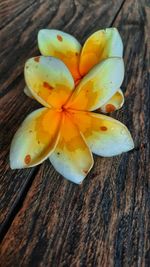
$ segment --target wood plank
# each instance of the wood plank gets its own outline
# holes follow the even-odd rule
[[[58,28],[74,33],[79,36],[82,32],[84,37],[84,31],[88,32],[87,21],[85,24],[85,18],[89,20],[91,17],[94,23],[89,26],[89,34],[96,28],[100,27],[100,25],[104,26],[105,23],[104,12],[107,16],[106,26],[109,25],[118,11],[123,1],[115,1],[110,15],[110,3],[106,4],[104,1],[92,3],[91,6],[80,3],[80,1],[66,1],[58,5],[59,1],[37,1],[32,5],[20,14],[3,29],[2,34],[1,59],[0,63],[3,70],[1,78],[1,93],[2,97],[0,101],[1,111],[0,118],[1,116],[1,153],[0,157],[1,179],[0,198],[1,196],[0,211],[1,216],[0,221],[2,227],[5,226],[5,222],[10,218],[13,219],[14,213],[14,207],[16,207],[24,191],[29,182],[33,179],[34,170],[38,170],[38,168],[16,171],[11,171],[9,167],[9,148],[12,137],[20,124],[30,111],[34,110],[39,106],[34,101],[27,98],[22,91],[24,87],[23,69],[23,65],[26,60],[37,53],[36,35],[39,28],[47,27],[54,28]],[[94,15],[96,11],[96,17]]]
[[[4,27],[16,17],[35,2],[35,0],[22,1],[10,0],[1,0],[0,5],[0,30]]]
[[[7,94],[2,97],[0,103],[1,108],[0,112],[1,124],[1,130],[0,137],[1,143],[0,166],[1,187],[0,190],[0,224],[2,227],[2,223],[5,219],[7,214],[11,212],[12,208],[16,201],[18,196],[20,196],[22,189],[32,175],[34,171],[33,169],[30,169],[15,171],[10,170],[9,163],[9,150],[12,137],[21,123],[28,113],[29,113],[35,109],[40,106],[36,102],[26,97],[23,92],[24,85],[23,76],[19,80],[14,83],[10,90],[8,90]]]
[[[123,86],[126,97],[126,101],[124,107],[114,115],[115,117],[125,123],[131,131],[137,148],[133,151],[114,158],[95,158],[95,166],[82,185],[78,186],[71,183],[62,178],[52,169],[47,160],[41,167],[29,191],[21,209],[15,218],[10,228],[3,241],[1,249],[1,264],[5,266],[97,266],[109,267],[107,266],[150,266],[149,228],[150,201],[149,194],[150,190],[149,177],[149,146],[150,124],[149,118],[150,100],[148,81],[148,52],[147,42],[148,36],[148,23],[150,16],[147,2],[136,1],[132,2],[128,0],[125,3],[115,22],[115,26],[117,26],[121,32],[125,46],[125,54],[126,74]],[[86,29],[82,27],[83,37]]]

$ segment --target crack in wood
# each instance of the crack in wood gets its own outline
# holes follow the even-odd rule
[[[31,174],[23,185],[23,186],[20,191],[18,195],[16,200],[9,211],[9,213],[6,218],[5,222],[0,226],[0,242],[2,241],[9,228],[15,217],[22,207],[27,194],[29,190],[32,185],[34,179],[38,173],[39,172],[40,166],[37,166],[36,168],[35,166]]]

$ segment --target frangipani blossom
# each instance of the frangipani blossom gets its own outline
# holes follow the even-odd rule
[[[28,60],[25,65],[25,78],[27,86],[24,92],[29,96],[34,98],[44,106],[28,115],[15,135],[12,142],[10,153],[10,164],[12,169],[31,167],[39,164],[49,157],[52,164],[58,172],[68,179],[76,183],[81,183],[92,167],[93,165],[93,159],[92,152],[98,155],[109,157],[131,150],[134,146],[132,138],[126,126],[118,121],[107,116],[93,112],[92,111],[99,109],[105,112],[110,112],[121,107],[124,101],[123,95],[120,87],[122,83],[124,75],[124,66],[122,56],[122,42],[118,31],[112,28],[99,31],[89,37],[82,48],[78,41],[72,36],[66,33],[56,30],[40,30],[38,37],[38,41],[40,50],[43,56],[34,57]]]

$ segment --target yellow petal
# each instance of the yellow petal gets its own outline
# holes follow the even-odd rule
[[[68,115],[64,115],[64,119],[61,128],[60,133],[60,137],[59,142],[55,150],[50,156],[50,160],[53,165],[57,171],[65,177],[65,178],[78,184],[82,182],[82,181],[93,166],[93,158],[91,153],[83,138],[79,132],[77,128],[72,122],[72,118],[69,118]]]
[[[79,42],[72,36],[71,35],[64,32],[57,30],[53,30],[43,29],[39,31],[38,36],[38,41],[39,49],[42,55],[47,56],[52,56],[61,59],[66,65],[69,69],[73,76],[75,81],[79,79],[80,78],[79,69],[79,59],[81,48],[81,46]]]
[[[102,106],[104,104],[115,94],[117,90],[116,88],[119,88],[123,80],[124,74],[124,68],[123,59],[121,58],[109,58],[96,65],[80,82],[66,105],[66,107],[79,110],[91,110],[89,111],[95,110]]]
[[[72,120],[78,127],[78,128],[83,134],[88,145],[92,151],[94,153],[101,156],[108,157],[117,155],[123,153],[121,152],[126,152],[134,148],[134,144],[130,133],[125,125],[118,121],[110,117],[103,115],[98,114],[91,112],[84,112],[76,111],[72,110]]]
[[[46,108],[42,108],[33,112],[29,115],[27,117],[22,124],[14,136],[11,146],[10,153],[10,165],[12,169],[17,169],[29,167],[34,166],[44,161],[53,151],[58,141],[59,133],[59,127],[61,120],[61,113]]]
[[[101,105],[101,108],[97,111],[105,113],[109,113],[119,109],[123,106],[124,102],[124,97],[123,93],[121,89],[119,89],[102,107]]]
[[[30,91],[34,98],[47,107],[54,107],[58,108],[62,106],[66,101],[74,88],[74,82],[72,77],[68,69],[63,62],[55,58],[51,57],[47,57],[41,56],[42,57],[37,57],[29,59],[26,63],[25,66],[25,77],[26,83]]]
[[[115,28],[108,28],[104,30],[100,30],[91,35],[87,40],[84,45],[81,52],[79,69],[81,74],[81,75],[85,75],[93,66],[97,64],[101,61],[109,57],[122,57],[123,51],[123,46],[121,38],[119,33],[117,29]]]

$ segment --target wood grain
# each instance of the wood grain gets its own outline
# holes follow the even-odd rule
[[[2,159],[3,185],[2,191],[4,195],[2,203],[4,217],[7,218],[10,209],[13,209],[13,202],[19,200],[19,192],[25,183],[32,182],[25,190],[26,194],[22,200],[22,208],[21,205],[1,245],[1,266],[65,266],[82,266],[115,267],[130,266],[150,266],[150,185],[149,181],[150,161],[150,150],[149,146],[150,128],[149,116],[150,112],[149,75],[148,71],[149,63],[148,30],[150,14],[149,1],[132,1],[126,0],[124,4],[115,2],[91,1],[91,6],[87,6],[87,1],[70,2],[74,8],[72,16],[66,6],[66,2],[58,4],[58,10],[49,24],[47,17],[39,19],[48,26],[62,29],[75,34],[81,41],[98,28],[110,25],[113,21],[119,29],[123,38],[125,49],[124,55],[126,68],[126,73],[123,88],[126,98],[125,104],[121,111],[115,112],[114,117],[126,124],[132,133],[135,144],[135,150],[113,158],[105,158],[95,157],[95,166],[82,185],[78,186],[67,181],[58,175],[47,161],[40,166],[36,168],[36,173],[32,173],[33,169],[24,171],[13,172],[8,169],[8,141],[5,137],[7,133],[9,141],[20,122],[30,110],[35,109],[37,104],[25,97],[21,91],[23,84],[21,70],[13,70],[10,81],[4,81],[9,87],[3,89],[2,105],[3,125],[3,150]],[[30,32],[25,42],[28,48],[29,39],[37,26],[30,27],[30,22],[25,30]],[[19,55],[19,45],[17,49],[20,65],[24,62],[27,52],[23,55]],[[33,49],[31,53],[35,51],[35,34],[33,39]],[[20,182],[19,176],[25,180]],[[11,56],[8,51],[8,61]],[[69,13],[65,22],[66,13]],[[65,12],[62,5],[65,4]],[[45,5],[50,2],[44,1]]]
[[[0,1],[0,29],[4,28],[7,25],[12,22],[13,18],[14,19],[27,9],[27,8],[35,2],[35,0],[23,1],[10,0]]]
[[[114,1],[111,9],[111,3],[106,4],[105,1],[101,1],[101,5],[96,1],[92,2],[89,6],[87,1],[68,1],[66,0],[62,2],[56,1],[36,1],[31,5],[26,8],[23,12],[16,16],[15,14],[19,4],[17,3],[14,9],[14,14],[10,14],[14,18],[1,32],[1,59],[0,63],[1,73],[1,98],[0,103],[1,109],[0,113],[1,121],[1,146],[0,165],[2,178],[1,179],[0,198],[1,196],[0,211],[0,223],[3,230],[8,217],[12,217],[14,208],[20,200],[20,196],[24,191],[25,186],[32,178],[33,169],[29,170],[11,171],[9,167],[9,149],[12,137],[22,121],[31,111],[36,109],[38,105],[36,102],[29,99],[23,93],[24,84],[23,71],[24,64],[27,59],[40,53],[37,49],[37,33],[40,28],[48,27],[51,28],[58,28],[74,34],[78,37],[82,36],[79,40],[82,42],[86,31],[87,33],[89,28],[89,34],[95,29],[110,25],[113,19],[116,15],[123,1]],[[2,8],[0,16],[4,20],[6,12]],[[86,20],[92,19],[93,23],[88,26]],[[106,14],[108,19],[106,25],[104,14]],[[6,6],[6,1],[2,1],[5,3],[5,9],[8,8],[8,14],[10,9]],[[23,7],[26,7],[26,1],[23,1]]]

